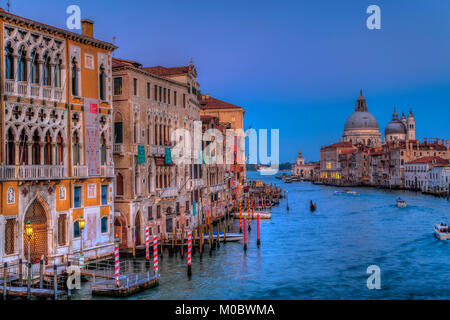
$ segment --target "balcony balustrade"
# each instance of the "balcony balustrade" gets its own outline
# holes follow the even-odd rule
[[[178,189],[176,187],[172,187],[170,188],[166,188],[161,190],[161,198],[165,199],[166,198],[170,198],[177,197],[178,193]]]
[[[35,165],[28,166],[4,166],[0,167],[0,179],[5,180],[46,180],[63,179],[67,177],[66,170],[64,166],[57,166]]]
[[[124,145],[122,144],[116,144],[118,143],[114,144],[113,151],[114,154],[124,155]]]
[[[88,178],[88,166],[84,165],[80,165],[76,166],[73,166],[72,169],[72,176],[75,178]]]
[[[5,80],[5,88],[4,92],[8,95],[17,96],[25,98],[44,99],[59,102],[65,102],[63,94],[63,89],[61,88],[46,86],[42,86],[38,84],[34,84],[27,82],[20,82],[13,80]]]
[[[102,177],[113,178],[115,176],[114,173],[114,166],[112,165],[102,165],[101,168],[101,175]]]

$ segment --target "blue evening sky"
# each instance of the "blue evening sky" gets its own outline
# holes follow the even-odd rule
[[[412,108],[417,121],[417,137],[450,137],[450,0],[369,0],[250,1],[242,0],[214,1],[142,0],[120,1],[114,0],[11,0],[11,13],[66,29],[66,7],[74,3],[81,7],[82,17],[95,20],[95,37],[110,42],[114,36],[119,47],[114,56],[136,60],[147,66],[161,65],[172,66],[186,65],[192,56],[197,69],[202,92],[243,107],[247,110],[245,121],[245,127],[280,129],[280,161],[293,161],[300,147],[308,160],[319,160],[321,146],[335,142],[341,137],[345,120],[353,111],[360,88],[364,92],[370,112],[375,115],[382,131],[391,118],[394,106],[406,113]],[[382,30],[367,30],[366,25],[366,9],[371,3],[381,7]],[[6,0],[1,0],[1,6],[6,9]]]

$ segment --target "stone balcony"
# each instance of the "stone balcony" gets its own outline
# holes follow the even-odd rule
[[[160,197],[163,199],[170,198],[176,198],[178,195],[178,189],[175,187],[170,187],[172,188],[167,188],[161,189],[160,193]]]
[[[73,166],[72,169],[72,177],[80,179],[83,179],[88,178],[88,166],[84,165],[79,165],[77,166]]]
[[[111,178],[115,177],[114,168],[114,166],[112,165],[102,165],[101,168],[101,176],[104,177]]]
[[[49,86],[43,86],[38,84],[34,84],[27,82],[20,82],[12,80],[5,80],[5,88],[4,92],[6,95],[17,96],[19,97],[46,100],[64,103],[66,101],[63,89],[55,87]]]
[[[0,166],[0,179],[4,181],[13,180],[53,180],[66,179],[67,175],[66,168],[63,166],[30,165],[32,166]]]
[[[210,192],[214,193],[219,192],[225,189],[225,185],[223,184],[217,184],[219,185],[215,185],[210,188]]]
[[[113,153],[116,154],[120,155],[124,155],[124,144],[120,143],[121,144],[115,143],[113,147]]]

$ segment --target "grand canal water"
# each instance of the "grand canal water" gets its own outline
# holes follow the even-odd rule
[[[160,263],[161,282],[158,288],[135,295],[129,299],[434,299],[450,299],[450,242],[438,241],[433,235],[433,225],[440,222],[450,222],[450,204],[447,200],[412,192],[380,190],[369,188],[354,188],[361,196],[333,195],[336,188],[302,183],[285,184],[279,180],[259,176],[255,173],[249,173],[250,177],[264,180],[268,183],[276,183],[288,190],[290,211],[286,212],[286,200],[272,210],[272,221],[261,221],[261,248],[256,248],[256,228],[254,224],[250,235],[248,252],[244,254],[242,244],[227,243],[211,256],[205,254],[201,262],[197,254],[193,257],[192,278],[188,280],[186,274],[186,264],[180,257],[172,258],[165,257]],[[369,265],[378,265],[381,269],[381,290],[368,290],[366,283],[369,276],[366,271]],[[88,282],[76,296],[81,299],[91,299]],[[408,207],[403,209],[395,207],[395,200],[399,195],[408,202]],[[312,198],[318,205],[318,210],[312,214],[309,210],[309,202]]]

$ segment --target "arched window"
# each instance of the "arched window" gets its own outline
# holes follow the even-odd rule
[[[6,153],[7,165],[15,165],[15,146],[14,135],[11,128],[10,128],[7,133],[6,139],[7,137],[6,146]]]
[[[124,194],[123,175],[122,177],[121,173],[118,173],[116,177],[116,195],[119,196],[123,196]]]
[[[18,81],[27,81],[27,69],[26,52],[23,46],[21,46],[18,52]]]
[[[45,137],[44,154],[44,165],[52,165],[52,144],[51,146],[52,141],[51,137],[50,132],[47,132]]]
[[[133,133],[134,143],[138,143],[138,131],[137,133],[138,129],[138,114],[136,113],[134,114],[134,118]]]
[[[99,86],[100,96],[100,100],[106,100],[106,78],[105,69],[103,65],[103,63],[100,68],[99,79]]]
[[[15,79],[14,74],[14,61],[13,50],[10,43],[9,42],[5,49],[6,53],[6,64],[5,62],[6,70],[5,75],[6,79]]]
[[[43,76],[43,85],[47,86],[51,86],[51,60],[49,55],[47,54],[49,53],[45,53],[44,57]]]
[[[61,133],[58,133],[57,142],[57,151],[56,155],[57,157],[56,161],[57,165],[63,165],[64,161],[64,152],[63,139]]]
[[[80,140],[77,132],[75,132],[73,136],[72,142],[73,148],[73,165],[80,165],[81,160],[80,151]]]
[[[19,161],[20,165],[28,165],[28,138],[25,132],[25,130],[24,129],[20,135],[19,142]]]
[[[32,155],[32,159],[33,165],[40,165],[40,137],[38,131],[39,130],[35,130],[33,136]]]
[[[100,138],[101,154],[101,164],[104,165],[106,164],[107,159],[107,155],[106,140],[105,135],[103,132]]]
[[[72,94],[74,96],[79,96],[78,79],[78,67],[76,59],[73,59],[72,61],[71,76]]]
[[[56,59],[56,63],[54,69],[54,86],[60,88],[61,86],[61,77],[62,61],[60,58],[59,54]]]
[[[36,51],[36,49],[34,49],[31,54],[31,60],[32,58],[31,65],[31,82],[36,84],[40,83],[40,79],[39,62],[39,56]]]

